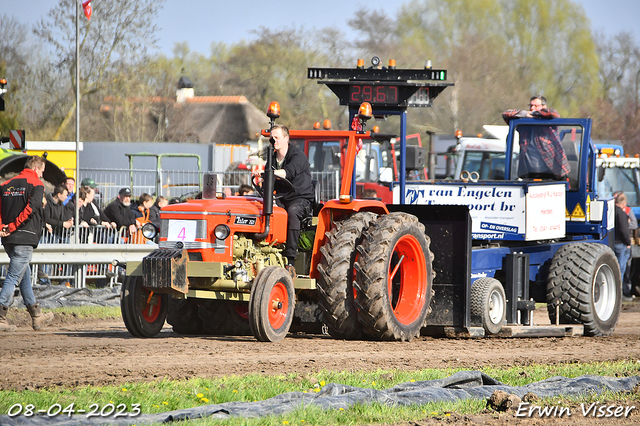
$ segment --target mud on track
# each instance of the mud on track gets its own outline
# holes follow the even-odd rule
[[[623,312],[615,332],[611,337],[453,339],[424,337],[408,342],[337,341],[327,336],[298,334],[288,336],[282,343],[274,344],[257,342],[251,337],[182,336],[172,332],[169,325],[154,339],[133,338],[120,320],[79,319],[72,316],[57,316],[54,324],[39,332],[30,330],[26,312],[19,314],[18,332],[0,334],[4,372],[0,381],[1,389],[35,389],[45,387],[113,384],[161,379],[188,379],[194,377],[214,377],[252,373],[276,374],[296,372],[303,375],[324,369],[342,371],[389,369],[416,370],[426,368],[459,367],[473,370],[488,365],[504,366],[574,362],[586,362],[640,359],[640,301],[623,304]],[[535,323],[547,322],[546,311],[536,312]]]

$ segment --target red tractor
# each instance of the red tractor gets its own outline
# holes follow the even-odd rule
[[[331,134],[348,141],[341,177],[340,198],[315,206],[317,217],[309,218],[302,235],[312,236],[313,244],[301,244],[296,269],[300,274],[293,280],[284,268],[286,261],[282,254],[287,232],[287,212],[274,204],[274,186],[276,179],[289,186],[288,181],[274,177],[270,155],[268,155],[261,192],[263,196],[224,196],[216,192],[214,175],[207,176],[202,198],[164,207],[161,212],[159,247],[140,262],[128,262],[121,300],[123,320],[130,333],[138,337],[152,337],[158,334],[167,320],[175,332],[186,334],[251,334],[260,341],[280,341],[292,328],[324,324],[331,335],[337,338],[370,338],[384,340],[410,340],[418,335],[425,324],[432,295],[432,256],[424,226],[414,215],[403,212],[390,212],[382,201],[371,199],[354,199],[350,193],[357,146],[361,139],[373,140],[376,136],[366,131],[336,131]],[[363,125],[372,116],[371,105],[364,103],[357,116]],[[279,114],[279,104],[271,103],[268,112],[272,127]],[[147,223],[145,231],[147,238],[153,238],[156,229]]]
[[[375,56],[369,69],[359,60],[356,68],[308,68],[308,76],[329,87],[348,108],[356,130],[332,133],[347,140],[347,151],[340,156],[341,175],[339,197],[317,205],[304,230],[295,269],[301,274],[292,279],[284,268],[283,246],[286,238],[287,211],[273,205],[274,175],[269,154],[261,197],[226,197],[216,194],[214,175],[207,176],[202,199],[163,208],[159,248],[140,262],[128,262],[122,293],[122,314],[128,330],[137,337],[154,337],[167,321],[177,333],[251,334],[261,341],[279,341],[290,331],[320,325],[336,338],[353,339],[410,340],[420,334],[481,337],[485,335],[530,336],[611,335],[618,321],[621,307],[621,275],[614,253],[608,246],[613,242],[613,200],[596,198],[595,149],[591,141],[591,119],[519,119],[510,122],[505,159],[510,159],[518,138],[547,131],[565,150],[572,169],[568,180],[520,179],[512,161],[504,161],[504,179],[493,181],[407,181],[406,110],[411,107],[427,107],[448,86],[446,69],[396,69],[394,59],[384,68]],[[356,198],[353,184],[357,147],[376,137],[363,129],[365,121],[372,116],[372,104],[378,116],[400,115],[398,182],[391,182],[395,203]],[[539,325],[532,322],[536,303],[547,303],[550,325]],[[272,104],[268,111],[272,126],[279,115],[279,106]],[[146,225],[147,238],[154,238],[152,226]],[[435,258],[429,247],[437,248]]]

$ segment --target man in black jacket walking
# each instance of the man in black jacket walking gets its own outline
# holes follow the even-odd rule
[[[15,331],[15,326],[7,324],[6,314],[13,295],[14,288],[18,284],[24,303],[32,318],[32,326],[34,330],[39,330],[41,326],[53,319],[53,313],[43,314],[33,292],[31,282],[30,263],[33,251],[38,245],[44,222],[43,206],[44,186],[41,180],[45,167],[45,160],[39,156],[31,156],[26,161],[24,170],[18,175],[0,185],[0,215],[2,223],[0,234],[4,248],[10,260],[5,279],[0,295],[0,331]]]

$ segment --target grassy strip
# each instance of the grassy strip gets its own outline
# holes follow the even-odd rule
[[[360,387],[382,390],[400,383],[444,378],[464,369],[447,368],[442,370],[430,369],[411,372],[399,370],[381,370],[370,372],[341,372],[323,371],[303,376],[294,374],[288,375],[270,376],[254,374],[243,376],[231,376],[213,379],[196,378],[185,381],[162,380],[149,383],[126,383],[119,386],[69,388],[55,388],[36,391],[0,391],[0,413],[5,414],[17,404],[33,404],[36,410],[59,404],[62,409],[74,403],[74,408],[88,410],[92,403],[102,408],[108,404],[132,406],[139,403],[142,414],[163,412],[205,405],[234,401],[260,401],[283,393],[298,391],[317,394],[322,387],[331,382]],[[454,415],[479,413],[485,409],[485,401],[474,400],[451,403],[431,403],[406,407],[392,407],[380,404],[358,405],[346,409],[323,411],[316,407],[300,408],[289,414],[255,419],[233,418],[218,422],[208,419],[199,421],[195,424],[312,425],[389,423],[433,417],[448,417]],[[519,386],[556,376],[575,377],[586,374],[606,376],[627,376],[640,375],[640,361],[624,361],[580,364],[534,365],[508,368],[486,367],[481,371],[508,385]],[[599,397],[587,396],[580,398],[552,398],[541,400],[538,404],[575,405],[581,402],[636,400],[640,409],[640,393],[629,394],[611,394]]]
[[[113,318],[121,318],[121,313],[120,306],[72,306],[68,307],[63,307],[52,309],[51,312],[76,316],[82,318],[96,318],[100,319]]]
[[[121,313],[120,306],[71,306],[52,309],[43,309],[44,312],[53,312],[62,317],[70,317],[96,319],[121,319]],[[19,309],[10,309],[7,314],[7,318],[11,321],[12,320],[29,318],[29,315],[25,308]]]

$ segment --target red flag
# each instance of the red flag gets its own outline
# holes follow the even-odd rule
[[[92,12],[92,8],[90,2],[92,1],[90,0],[83,0],[82,5],[84,12],[84,13],[88,20],[90,20]]]

